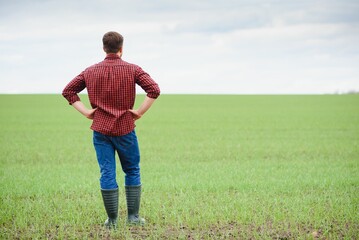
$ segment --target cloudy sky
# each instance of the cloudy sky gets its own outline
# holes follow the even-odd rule
[[[85,0],[22,1],[14,0],[0,0],[0,93],[60,93],[65,85],[85,68],[102,60],[104,56],[101,39],[104,33],[112,30],[120,32],[125,38],[123,59],[139,65],[151,75],[159,84],[163,93],[296,94],[328,93],[345,92],[353,90],[359,91],[359,0],[290,0],[286,1],[274,0],[201,0],[197,1],[175,0]]]

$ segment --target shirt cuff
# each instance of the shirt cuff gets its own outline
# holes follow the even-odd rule
[[[72,95],[74,96],[69,96],[66,98],[68,101],[70,105],[71,105],[76,102],[79,101],[80,101],[80,99],[78,95]]]
[[[148,92],[147,97],[154,99],[157,99],[160,94],[158,93],[149,93]]]

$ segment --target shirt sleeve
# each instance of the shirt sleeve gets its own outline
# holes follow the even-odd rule
[[[86,84],[84,78],[84,72],[83,72],[80,74],[67,84],[62,93],[62,95],[66,98],[70,105],[77,101],[80,101],[80,96],[79,98],[78,93],[82,91],[86,86]]]
[[[147,97],[155,99],[160,95],[160,89],[157,83],[151,78],[149,74],[144,71],[143,71],[141,67],[138,67],[136,70],[136,84],[137,84],[147,93]]]

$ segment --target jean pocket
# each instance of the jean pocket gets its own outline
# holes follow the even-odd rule
[[[132,132],[126,135],[122,136],[121,136],[117,138],[117,144],[123,149],[127,149],[131,147],[136,143],[137,139],[135,134],[133,133],[135,132]]]
[[[108,141],[104,135],[98,132],[94,131],[93,134],[93,141],[94,145],[102,145],[106,142],[108,142]]]

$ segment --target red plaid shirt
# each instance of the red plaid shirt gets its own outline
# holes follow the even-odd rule
[[[128,110],[133,108],[135,100],[136,91],[135,86],[137,84],[146,92],[148,97],[152,98],[156,98],[160,95],[160,90],[156,82],[145,72],[138,66],[124,61],[116,54],[107,54],[105,60],[86,69],[69,83],[64,89],[62,94],[70,104],[80,100],[78,93],[87,88],[89,99],[92,107],[97,109],[94,115],[93,121],[91,129],[106,135],[117,136],[125,135],[130,132],[136,127],[132,116]]]

